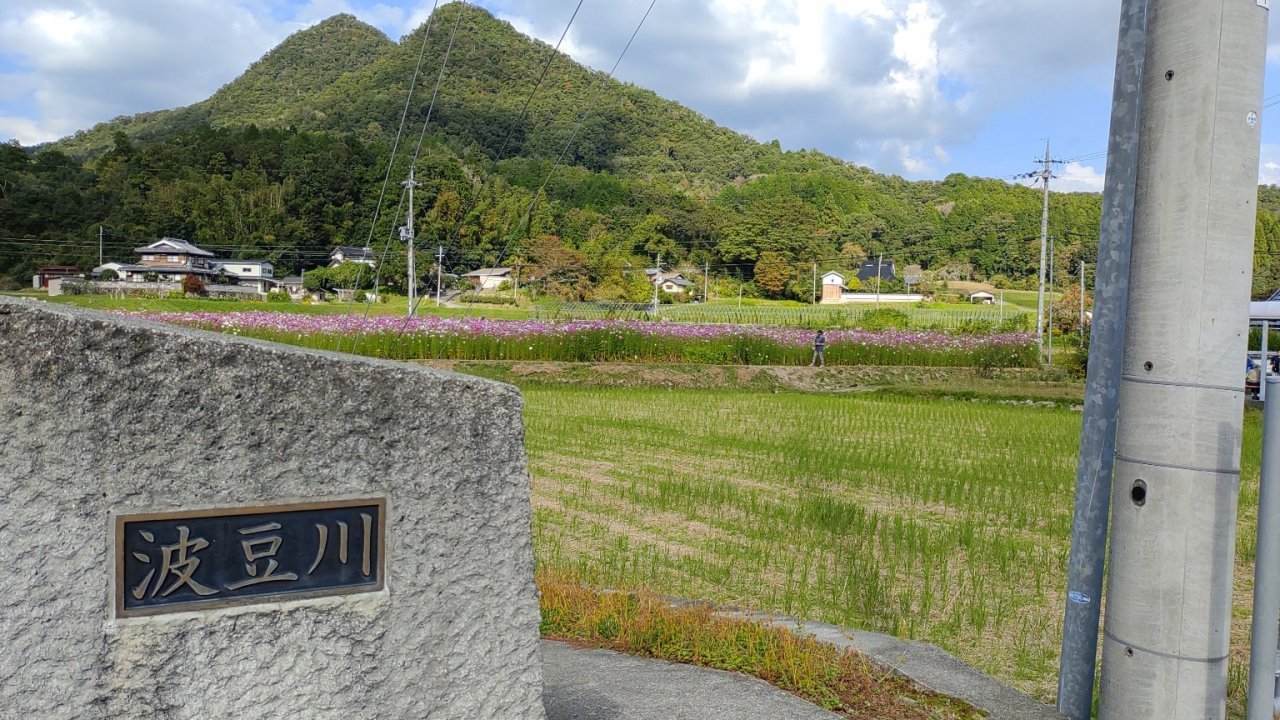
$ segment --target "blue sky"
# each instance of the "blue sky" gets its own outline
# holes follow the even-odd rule
[[[1104,166],[1119,0],[659,0],[618,71],[618,77],[690,106],[720,124],[790,149],[814,148],[875,169],[915,179],[944,177],[953,172],[999,178],[1033,170],[1048,137],[1055,157],[1081,159],[1064,167],[1054,189],[1099,190]],[[290,34],[338,13],[347,11],[397,40],[426,19],[434,3],[412,0],[7,0],[0,4],[0,141],[14,138],[27,145],[52,140],[116,116],[185,105],[206,98]],[[562,49],[581,62],[607,71],[650,2],[646,0],[586,0]],[[554,44],[578,0],[479,0],[479,4],[526,33]],[[1280,183],[1280,131],[1263,120],[1262,181]],[[1280,47],[1273,18],[1265,95],[1280,94]]]

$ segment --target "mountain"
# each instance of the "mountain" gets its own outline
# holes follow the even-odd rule
[[[376,29],[347,14],[340,14],[292,35],[253,65],[242,75],[199,105],[215,125],[256,124],[261,127],[277,127],[292,121],[302,106],[315,106],[328,88],[346,76],[358,73],[394,53],[398,46]]]
[[[188,107],[118,118],[50,146],[76,156],[93,156],[110,148],[113,133],[121,131],[134,140],[154,141],[205,122],[212,127],[256,126],[347,133],[390,140],[399,125],[411,77],[418,76],[409,120],[420,122],[431,108],[433,130],[463,145],[475,144],[491,156],[555,159],[573,133],[578,114],[587,108],[586,117],[566,158],[566,164],[625,175],[680,174],[715,186],[762,171],[761,159],[781,156],[776,146],[761,145],[653,92],[612,80],[557,53],[522,122],[519,114],[552,48],[522,35],[481,8],[455,2],[438,10],[433,18],[397,44],[349,15],[340,15],[294,34],[209,99]],[[445,51],[450,52],[448,69],[434,107],[429,104]],[[834,168],[844,164],[837,159],[824,158]],[[457,26],[452,49],[447,42]]]
[[[129,248],[163,235],[182,237],[229,255],[267,257],[292,270],[321,263],[332,245],[395,244],[404,211],[398,185],[412,162],[420,186],[415,202],[421,246],[445,248],[448,269],[463,271],[517,259],[542,268],[545,290],[567,297],[624,299],[627,267],[645,266],[659,253],[667,264],[691,268],[710,265],[715,276],[749,279],[762,255],[794,265],[797,279],[784,288],[758,289],[765,294],[806,298],[814,266],[850,269],[868,255],[883,254],[901,266],[918,264],[936,279],[996,278],[1007,285],[1032,285],[1038,267],[1040,196],[1034,189],[956,174],[941,181],[909,182],[814,151],[783,152],[776,141],[761,143],[649,91],[586,68],[470,4],[450,3],[398,43],[346,14],[294,34],[205,101],[187,107],[118,118],[37,150],[0,145],[0,243],[0,275],[19,277],[49,261],[96,264],[97,228],[103,226],[107,257],[128,258]],[[1057,236],[1059,283],[1095,255],[1100,197],[1089,194],[1054,194],[1050,209],[1050,231]],[[1280,202],[1262,203],[1259,248],[1280,247]],[[1280,260],[1268,250],[1259,255],[1260,278],[1280,279]]]

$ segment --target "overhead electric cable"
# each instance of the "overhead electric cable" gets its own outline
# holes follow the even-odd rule
[[[406,95],[406,99],[388,160],[387,167],[374,208],[368,234],[365,243],[365,247],[371,247],[380,213],[405,127],[412,100],[435,18],[439,0],[435,0],[424,30],[422,42]],[[365,265],[361,263],[355,282],[356,287],[361,283]],[[354,302],[355,288],[352,288],[352,300],[348,304],[348,312]]]
[[[549,53],[537,81],[525,100],[520,113],[515,123],[510,126],[497,153],[494,158],[495,163],[500,160],[515,130],[523,122],[534,96],[542,84],[558,52],[581,8],[584,0],[579,0],[557,43]]]
[[[599,82],[596,93],[584,109],[552,168],[548,172],[542,183],[534,194],[529,207],[525,214],[525,227],[532,219],[533,211],[537,204],[539,197],[560,165],[587,119],[591,116],[594,105],[614,74],[640,31],[655,5],[657,0],[652,0],[609,72]],[[497,263],[500,264],[511,242],[510,236],[498,256]]]
[[[449,40],[443,56],[437,79],[420,134],[410,161],[410,178],[414,177],[412,171],[419,157],[422,144],[433,113],[435,104],[446,73],[450,56],[455,43],[457,31],[461,23],[464,12],[461,8],[456,11],[455,22],[450,34]],[[379,267],[375,271],[373,287],[376,295],[379,286],[381,267],[383,263],[379,263]],[[416,302],[409,309],[408,315],[412,316],[416,311]],[[390,247],[390,242],[384,248],[384,262],[386,254]],[[418,278],[412,277],[407,281],[416,284]],[[368,316],[371,306],[367,305],[365,315]],[[408,212],[412,213],[414,209],[410,207]],[[465,0],[459,5],[466,6]],[[437,267],[437,273],[442,271]]]
[[[583,0],[579,0],[564,29],[556,45],[548,53],[538,79],[526,97],[520,114],[515,123],[510,126],[498,151],[493,157],[483,178],[477,183],[479,187],[469,195],[469,202],[465,210],[459,213],[457,221],[448,236],[456,243],[459,239],[462,226],[469,215],[479,201],[479,196],[491,175],[496,171],[498,162],[502,159],[511,138],[517,128],[521,126],[533,99],[541,87],[543,82],[578,14],[583,4]]]

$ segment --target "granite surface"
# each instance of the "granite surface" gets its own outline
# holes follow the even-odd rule
[[[0,707],[4,718],[315,718],[319,719],[484,718],[541,719],[543,685],[530,532],[531,515],[519,392],[509,386],[405,364],[317,352],[37,302],[0,298],[0,649]],[[382,592],[115,620],[113,518],[118,514],[370,496],[387,498],[386,587]]]

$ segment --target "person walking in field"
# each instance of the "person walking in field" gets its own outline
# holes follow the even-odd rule
[[[813,342],[813,355],[810,366],[824,367],[825,363],[824,353],[826,344],[826,338],[824,330],[820,329],[815,336]]]

